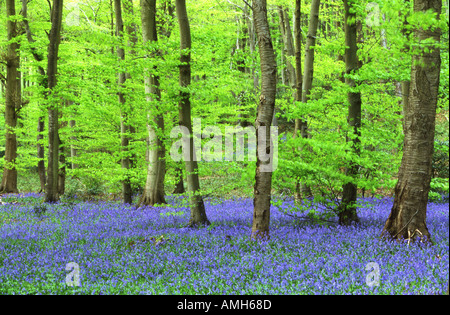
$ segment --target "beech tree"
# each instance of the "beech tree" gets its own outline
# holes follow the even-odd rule
[[[129,152],[130,133],[131,129],[129,123],[129,116],[125,105],[126,103],[125,96],[122,90],[126,80],[126,72],[121,70],[118,74],[118,83],[119,87],[118,98],[122,107],[121,122],[121,138],[122,156],[121,160],[122,168],[125,172],[125,177],[122,181],[122,185],[123,203],[132,204],[132,191],[129,172],[128,172],[131,167],[131,162]],[[117,48],[117,55],[119,59],[119,62],[125,60],[125,52],[123,46],[123,36],[124,28],[122,16],[121,0],[114,0],[115,17],[116,25],[116,35],[119,39],[119,45]]]
[[[395,195],[393,207],[384,227],[382,234],[392,239],[399,240],[403,239],[414,240],[420,239],[425,242],[431,242],[431,237],[426,224],[426,218],[428,198],[432,173],[432,160],[434,145],[436,113],[438,93],[440,78],[441,62],[439,45],[441,33],[440,28],[436,27],[424,26],[419,23],[414,30],[414,36],[418,45],[414,45],[411,69],[411,78],[409,94],[409,101],[404,103],[404,130],[403,155],[398,175],[398,180],[394,191]],[[414,12],[424,13],[430,11],[434,13],[437,20],[441,14],[442,0],[414,0]]]
[[[260,152],[268,153],[273,151],[271,147],[271,139],[270,128],[273,116],[275,105],[276,88],[277,78],[277,66],[267,16],[267,0],[254,0],[252,4],[253,16],[258,42],[261,65],[261,91],[257,111],[256,123],[255,123],[257,143],[257,154],[254,193],[254,203],[252,227],[252,237],[256,239],[269,239],[270,208],[272,179],[272,171],[263,170],[263,166],[268,166],[269,161],[263,161],[260,155]],[[265,126],[265,132],[261,128]],[[264,144],[264,148],[259,147]]]
[[[192,135],[191,107],[190,98],[190,94],[188,89],[191,82],[191,35],[185,0],[176,0],[176,14],[178,19],[180,31],[180,47],[181,53],[179,69],[180,100],[179,103],[179,125],[187,128],[190,136],[189,143],[189,158],[185,160],[185,165],[190,205],[191,212],[189,224],[190,226],[210,224],[206,214],[203,198],[199,193],[200,187],[198,172],[198,164],[195,157],[194,141]]]
[[[308,32],[306,42],[306,48],[304,66],[304,72],[302,81],[302,85],[301,102],[306,104],[309,99],[311,91],[314,74],[314,58],[316,41],[319,18],[320,0],[312,0],[308,28]],[[302,138],[307,138],[309,137],[307,125],[308,125],[306,118],[302,118],[300,131]],[[300,193],[302,197],[311,197],[312,193],[310,187],[304,184],[300,184]]]
[[[52,24],[49,36],[48,59],[47,73],[48,91],[46,94],[47,100],[49,101],[48,108],[48,132],[49,144],[47,186],[45,198],[45,202],[55,202],[59,199],[58,192],[59,153],[58,114],[58,101],[52,93],[57,84],[57,79],[58,53],[60,41],[60,35],[62,20],[63,0],[54,0],[53,2],[51,20]]]
[[[7,37],[9,41],[6,58],[6,67],[7,71],[6,78],[5,109],[5,124],[6,128],[5,141],[5,165],[3,173],[3,177],[0,186],[0,193],[17,193],[17,170],[15,166],[17,155],[17,143],[16,130],[18,113],[22,105],[20,74],[19,68],[20,64],[20,56],[18,51],[20,48],[19,42],[16,40],[18,36],[18,32],[17,22],[15,18],[16,13],[14,0],[6,0],[6,7],[7,29]]]
[[[162,140],[162,136],[164,132],[164,121],[163,114],[160,109],[161,92],[159,88],[159,76],[157,73],[158,69],[155,65],[152,69],[147,69],[148,73],[145,76],[145,87],[146,99],[149,104],[151,109],[148,115],[149,121],[147,125],[148,131],[148,158],[147,177],[145,187],[139,203],[145,205],[150,205],[166,203],[164,193],[165,163],[165,146]],[[142,24],[143,42],[157,43],[158,39],[157,35],[156,18],[156,0],[141,0],[141,18]],[[151,57],[155,58],[158,56],[158,52],[153,52]]]
[[[350,89],[354,89],[357,85],[356,81],[352,77],[359,67],[357,40],[357,31],[356,14],[353,6],[355,2],[352,0],[344,0],[344,9],[345,13],[344,18],[345,42],[346,47],[345,52],[346,75],[345,82]],[[357,190],[357,186],[355,182],[359,167],[355,161],[351,161],[349,166],[346,169],[346,175],[353,179],[349,182],[343,184],[343,190],[342,201],[338,210],[339,219],[339,223],[343,225],[349,225],[353,222],[359,222],[356,210]],[[352,151],[355,156],[359,156],[360,150],[360,134],[361,120],[361,92],[349,90],[347,94],[349,106],[348,107],[348,123],[351,128],[350,132],[354,135],[347,138],[347,142],[352,142]]]
[[[301,67],[302,59],[302,43],[301,20],[301,0],[295,0],[294,23],[295,52],[295,69],[296,67],[295,76],[295,92],[294,101],[301,102],[302,98],[302,88],[303,82],[302,65]],[[297,137],[300,131],[301,136],[306,138],[307,136],[306,129],[307,123],[303,118],[296,117],[295,120],[294,127],[293,138]],[[295,185],[294,198],[296,203],[298,204],[302,197],[301,191],[303,186],[297,178]]]

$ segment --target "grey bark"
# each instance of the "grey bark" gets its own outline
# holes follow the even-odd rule
[[[267,153],[271,152],[270,128],[275,106],[277,75],[277,68],[273,46],[267,16],[267,0],[254,0],[252,6],[259,49],[261,64],[261,93],[257,110],[257,116],[255,125],[256,129],[257,145],[257,152],[262,151]],[[266,162],[262,161],[260,154],[257,154],[254,193],[254,205],[252,227],[252,238],[257,239],[266,239],[270,238],[269,232],[270,214],[271,187],[272,183],[272,172],[268,171],[263,171],[263,167],[268,166]],[[259,148],[263,143],[261,139],[265,140],[265,148]],[[265,135],[260,128],[260,127],[266,127]]]
[[[356,15],[352,8],[354,0],[344,0],[344,6],[345,14],[344,18],[345,40],[346,49],[345,53],[346,75],[352,74],[359,69],[359,62],[357,54],[357,30]],[[353,181],[343,184],[343,194],[341,203],[338,209],[339,219],[339,224],[344,225],[348,225],[359,222],[356,209],[357,191],[357,186],[355,182],[359,167],[353,160],[345,171],[347,176],[353,178]],[[351,131],[354,135],[352,140],[348,136],[346,142],[352,142],[352,149],[354,154],[359,156],[360,152],[360,138],[361,116],[361,96],[360,92],[355,92],[349,91],[347,95],[349,104],[348,111],[348,123],[351,128]],[[354,88],[357,84],[354,79],[346,76],[345,82],[350,88]]]
[[[441,33],[441,29],[426,29],[419,28],[414,30],[414,36],[418,42],[424,43],[431,39],[435,44],[428,44],[426,50],[423,43],[418,51],[412,56],[411,79],[409,94],[409,101],[404,108],[405,117],[404,132],[403,155],[398,175],[398,179],[395,189],[394,203],[389,216],[385,224],[382,234],[389,238],[398,240],[405,239],[415,241],[419,239],[424,242],[431,242],[431,236],[427,227],[426,220],[428,196],[432,174],[432,158],[434,146],[436,112],[440,75],[441,61],[439,44]],[[436,12],[439,18],[442,8],[442,0],[414,0],[414,12],[424,12],[428,10]]]
[[[126,82],[126,73],[122,71],[118,73],[118,83],[119,87],[118,98],[119,102],[122,106],[121,115],[121,121],[120,125],[121,131],[121,140],[122,158],[121,162],[122,168],[125,172],[125,177],[122,181],[122,188],[123,202],[126,204],[132,204],[132,191],[129,172],[131,166],[131,162],[129,150],[129,144],[130,140],[129,135],[130,133],[129,114],[125,108],[126,101],[125,96],[121,90]],[[116,27],[116,35],[122,43],[124,28],[122,16],[121,0],[114,0],[114,4]],[[119,46],[117,49],[117,55],[120,61],[125,60],[125,52],[123,48]]]
[[[58,113],[58,105],[56,99],[51,98],[53,90],[57,84],[57,77],[58,53],[60,41],[60,35],[62,20],[63,0],[53,0],[52,13],[51,19],[52,24],[49,36],[48,58],[47,75],[48,89],[49,91],[46,96],[47,101],[50,101],[48,111],[48,133],[49,143],[48,166],[47,181],[45,201],[51,203],[58,201],[59,197],[58,192],[59,156]]]
[[[178,19],[180,31],[180,47],[181,53],[179,71],[180,97],[179,106],[179,124],[185,127],[189,130],[189,134],[192,135],[191,107],[190,98],[190,94],[187,88],[191,82],[191,35],[185,0],[176,0],[176,14]],[[194,159],[194,145],[193,138],[190,136],[189,147],[189,158],[185,162],[188,189],[191,212],[189,226],[206,225],[211,224],[207,218],[203,198],[199,193],[200,187],[198,173],[198,165],[196,159]]]
[[[164,118],[158,104],[161,99],[161,93],[159,87],[159,77],[157,74],[158,69],[155,65],[152,69],[146,69],[145,79],[145,87],[146,99],[152,109],[148,114],[148,120],[151,122],[147,124],[148,132],[148,155],[147,178],[143,193],[139,202],[140,205],[151,205],[165,203],[164,181],[165,177],[165,148],[162,137],[164,132]],[[156,0],[141,0],[141,15],[143,39],[143,43],[152,42],[158,42],[156,22]],[[153,52],[151,56],[156,57],[157,53]]]
[[[319,21],[320,0],[312,0],[308,28],[308,32],[305,46],[306,46],[304,66],[304,72],[302,82],[302,88],[301,99],[302,103],[307,103],[309,99],[314,75],[314,58],[317,32]],[[312,196],[311,188],[302,182],[299,186],[300,190],[300,194],[302,198],[307,198]],[[301,123],[301,128],[300,130],[302,138],[308,138],[309,134],[307,128],[308,123],[306,118],[302,116]]]

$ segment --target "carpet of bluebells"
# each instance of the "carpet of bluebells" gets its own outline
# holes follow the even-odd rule
[[[136,209],[116,202],[61,202],[47,207],[47,211],[38,212],[43,196],[35,194],[3,195],[4,205],[0,205],[0,294],[243,294],[441,294],[446,292],[449,275],[449,204],[430,203],[427,212],[427,224],[435,245],[390,242],[380,239],[380,233],[392,207],[392,199],[365,199],[366,206],[357,209],[362,223],[358,226],[342,227],[336,224],[294,224],[293,219],[273,207],[271,214],[270,241],[257,242],[250,239],[253,204],[251,199],[207,201],[205,205],[211,225],[203,228],[188,228],[189,208],[178,198],[172,198],[169,206]],[[66,265],[73,262],[79,265],[80,286],[68,286],[66,277],[75,271],[66,270]],[[371,262],[378,263],[380,272],[379,285],[369,286],[373,269],[365,267]]]

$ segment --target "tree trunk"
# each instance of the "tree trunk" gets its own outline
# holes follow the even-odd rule
[[[45,128],[44,115],[46,114],[41,114],[38,119],[37,134],[37,152],[38,162],[37,167],[40,180],[40,192],[45,191],[46,183],[46,179],[45,160],[44,162],[45,155],[44,146],[42,145],[43,139],[43,133]],[[27,17],[27,0],[22,0],[22,15],[24,19],[23,22],[25,29],[27,40],[30,44],[35,42],[32,36]],[[44,69],[42,66],[38,66],[38,71],[41,76],[40,84],[44,89],[48,87],[48,83],[46,79],[46,74]],[[43,56],[39,54],[32,45],[31,52],[34,58],[37,62],[41,62],[43,60]]]
[[[286,57],[287,83],[292,89],[295,93],[296,80],[296,76],[295,69],[291,62],[292,59],[295,55],[292,32],[290,25],[290,20],[288,12],[286,8],[279,6],[278,11],[279,16],[281,25],[280,26],[283,30],[283,39],[284,53]]]
[[[145,187],[139,203],[141,205],[150,205],[166,203],[165,199],[164,184],[165,174],[166,170],[165,165],[165,146],[162,140],[164,132],[164,119],[159,107],[161,97],[161,93],[159,87],[159,77],[157,74],[158,69],[155,65],[152,70],[153,74],[149,73],[145,73],[145,90],[147,103],[148,101],[152,109],[148,114],[148,120],[151,122],[147,124],[148,132],[148,150],[147,154],[148,158],[147,178]],[[141,0],[141,13],[143,40],[144,43],[158,41],[156,23],[156,0]],[[153,57],[156,57],[157,53],[152,53]],[[150,73],[150,68],[145,71]]]
[[[129,146],[130,138],[129,140],[130,129],[128,113],[126,107],[125,95],[121,92],[126,80],[126,73],[123,71],[118,73],[118,83],[119,87],[118,98],[122,107],[121,112],[121,142],[122,154],[121,165],[125,173],[124,178],[122,181],[122,188],[123,202],[126,204],[132,204],[132,191],[130,179],[129,170],[131,167],[131,160],[129,154]],[[116,35],[120,40],[121,45],[122,43],[124,26],[123,25],[121,2],[121,0],[114,0],[114,4],[116,25]],[[117,46],[117,55],[119,59],[119,62],[125,60],[125,54],[124,50],[121,46]]]
[[[45,159],[44,161],[45,155],[45,149],[43,145],[42,144],[44,138],[43,134],[45,127],[45,123],[44,118],[43,116],[39,116],[38,121],[37,134],[38,132],[37,139],[37,149],[38,165],[37,165],[40,182],[40,192],[44,192],[45,191],[46,183],[46,178]]]
[[[425,242],[431,242],[431,237],[426,224],[426,212],[432,174],[432,158],[434,147],[435,123],[441,61],[439,44],[441,29],[426,29],[419,28],[414,31],[415,37],[419,43],[425,43],[431,39],[436,43],[424,45],[412,56],[411,79],[408,104],[404,104],[405,124],[402,162],[399,170],[398,179],[395,189],[395,195],[393,207],[384,227],[382,234],[396,240],[406,239],[414,241],[419,239]],[[414,12],[424,12],[428,10],[434,11],[439,18],[442,7],[442,0],[414,0]]]
[[[254,206],[252,228],[252,238],[257,239],[269,239],[270,208],[272,177],[272,171],[267,161],[262,160],[260,152],[268,153],[272,152],[270,128],[271,123],[275,106],[277,75],[277,68],[274,51],[267,18],[267,4],[266,0],[254,0],[252,4],[253,13],[258,41],[261,64],[261,78],[262,80],[261,93],[257,110],[256,126],[257,148],[257,155],[255,179],[254,194]]]
[[[319,20],[320,0],[312,0],[311,7],[309,22],[308,27],[308,33],[306,41],[306,47],[303,79],[302,82],[302,88],[301,99],[302,103],[307,103],[309,99],[310,93],[312,86],[314,70],[314,60],[315,48],[313,48],[316,44],[317,28],[318,30]],[[300,194],[302,198],[307,198],[312,196],[311,188],[302,182],[299,186],[300,190]],[[307,120],[303,117],[300,130],[302,138],[308,139],[309,135],[307,127]]]
[[[304,69],[304,76],[302,82],[302,102],[305,103],[309,100],[309,96],[312,86],[313,77],[314,69],[314,47],[316,43],[317,30],[319,22],[319,16],[320,0],[312,0],[311,7],[309,23],[308,28],[308,33],[306,43],[306,47]],[[301,132],[307,132],[306,127],[305,129],[305,130]]]
[[[182,166],[177,164],[176,169],[175,167],[176,184],[173,194],[184,194],[185,192],[183,176]]]
[[[302,90],[303,78],[301,62],[302,62],[301,55],[302,57],[302,46],[301,17],[301,0],[295,0],[294,25],[295,51],[295,61],[296,67],[295,78],[296,76],[295,85],[295,102],[301,102],[302,98]],[[299,118],[295,118],[295,124],[294,129],[293,138],[296,138],[300,130],[302,135],[304,134],[302,130],[305,129],[306,131],[307,123],[303,119]],[[297,179],[294,195],[295,204],[299,204],[301,200],[301,184]]]
[[[7,49],[6,68],[7,68],[6,83],[5,108],[5,157],[5,165],[3,173],[3,177],[0,186],[0,193],[17,193],[17,171],[15,165],[17,154],[17,139],[15,131],[17,124],[18,111],[20,110],[22,101],[21,98],[21,90],[19,66],[20,64],[20,57],[18,53],[19,43],[15,42],[10,42]],[[16,22],[8,19],[16,14],[15,9],[15,0],[6,0],[7,32],[8,41],[13,40],[18,34]]]
[[[198,165],[195,157],[195,151],[192,135],[191,109],[190,98],[190,94],[187,88],[191,82],[191,68],[190,64],[191,56],[191,38],[190,29],[185,0],[176,0],[176,12],[179,24],[181,44],[180,47],[181,53],[179,71],[180,90],[179,113],[179,124],[187,128],[191,137],[189,143],[189,159],[185,160],[186,173],[191,212],[189,226],[202,225],[207,225],[210,223],[207,218],[203,198],[199,193],[200,187],[198,173]]]
[[[46,98],[49,102],[48,115],[48,120],[49,146],[47,184],[45,201],[50,203],[58,201],[59,198],[58,193],[59,153],[58,117],[58,107],[57,100],[51,94],[57,83],[57,68],[58,52],[60,41],[60,33],[62,21],[63,0],[54,0],[52,10],[52,24],[49,36],[48,59],[47,76],[49,92],[46,94]]]
[[[344,0],[345,18],[344,16],[345,42],[346,47],[345,51],[346,75],[352,74],[359,69],[359,63],[357,55],[357,30],[356,15],[353,8],[353,0]],[[353,222],[358,223],[359,219],[357,215],[356,203],[357,197],[357,186],[355,182],[358,172],[359,166],[352,160],[346,170],[346,175],[352,178],[353,180],[343,185],[343,194],[341,203],[338,209],[339,219],[339,224],[344,225],[351,225]],[[352,142],[352,146],[353,154],[359,156],[360,152],[360,137],[361,115],[361,97],[360,92],[356,92],[348,91],[348,98],[349,105],[348,110],[348,123],[352,130],[350,131],[355,135],[352,137],[347,137],[347,142]],[[352,78],[346,77],[345,81],[349,88],[354,88],[357,84]]]

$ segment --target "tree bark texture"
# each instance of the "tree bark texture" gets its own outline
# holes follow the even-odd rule
[[[17,193],[17,170],[15,166],[17,155],[17,139],[15,131],[17,124],[18,113],[21,108],[22,102],[21,94],[20,71],[19,73],[20,57],[18,51],[19,47],[19,43],[15,42],[10,42],[7,47],[6,70],[5,112],[5,163],[2,180],[0,184],[0,193]],[[16,13],[14,0],[6,0],[7,34],[8,41],[11,41],[18,36],[17,22],[11,20]]]
[[[190,134],[189,149],[190,152],[189,159],[185,161],[187,181],[191,212],[189,226],[204,225],[211,224],[207,218],[203,198],[199,193],[200,187],[198,173],[198,165],[196,159],[194,159],[194,144],[192,136],[191,106],[190,99],[190,94],[188,88],[191,82],[191,67],[190,63],[191,59],[191,35],[185,0],[176,0],[176,14],[178,19],[180,31],[180,38],[181,42],[180,47],[181,53],[179,71],[180,99],[179,104],[179,124],[187,128]]]
[[[258,153],[261,149],[267,153],[271,152],[270,130],[275,104],[277,76],[277,66],[267,18],[267,0],[254,0],[252,6],[261,63],[261,92],[258,105],[256,123],[257,151]],[[255,239],[269,239],[270,208],[272,177],[272,172],[262,171],[262,165],[268,163],[261,160],[261,157],[257,153],[254,193],[254,206],[252,228],[252,237]],[[265,148],[260,148],[261,143],[260,139],[265,139]],[[260,127],[266,127],[265,134],[260,130]]]
[[[164,131],[164,119],[158,105],[161,99],[161,93],[159,87],[159,77],[157,73],[158,70],[156,66],[151,69],[146,69],[149,73],[145,75],[145,90],[147,103],[149,102],[151,109],[148,114],[149,123],[147,124],[148,132],[148,154],[147,178],[143,193],[139,202],[140,205],[150,205],[167,203],[165,202],[164,182],[166,169],[165,164],[165,147],[162,138]],[[141,0],[141,15],[143,39],[143,43],[151,42],[156,43],[158,40],[156,22],[156,0]],[[158,53],[152,53],[154,58]]]
[[[414,36],[421,44],[431,39],[436,44],[423,44],[413,52],[411,71],[411,80],[409,94],[409,102],[403,105],[405,118],[404,131],[403,155],[398,175],[398,179],[395,189],[394,203],[389,216],[385,224],[382,234],[396,240],[406,239],[414,241],[419,239],[425,242],[431,242],[431,237],[426,224],[426,216],[428,196],[432,174],[432,158],[434,147],[435,123],[441,61],[439,44],[441,33],[441,29],[426,29],[419,28],[414,30]],[[442,0],[414,0],[414,12],[424,12],[430,10],[436,13],[439,18],[442,7]]]
[[[350,75],[359,69],[359,63],[357,53],[357,30],[356,15],[353,8],[354,0],[344,0],[344,16],[345,46],[346,44],[345,54],[346,74]],[[339,220],[339,224],[344,225],[350,225],[353,223],[358,223],[359,219],[357,215],[356,203],[357,197],[357,186],[355,180],[358,174],[359,167],[355,162],[351,161],[350,165],[346,169],[346,175],[354,179],[343,185],[343,194],[341,203],[338,209]],[[352,138],[347,136],[347,142],[352,142],[352,148],[353,154],[359,156],[360,152],[360,138],[361,116],[361,96],[360,92],[349,91],[347,95],[349,104],[347,121],[352,130],[351,131],[354,135]],[[344,82],[351,88],[355,88],[356,84],[355,80],[347,76]]]
[[[118,73],[118,86],[119,84],[118,100],[122,107],[121,114],[121,139],[122,157],[121,162],[122,168],[125,172],[125,177],[122,181],[122,188],[123,202],[126,204],[132,204],[132,189],[129,174],[129,170],[131,167],[131,160],[129,154],[129,144],[130,140],[129,138],[130,130],[128,113],[126,109],[126,102],[124,94],[121,90],[125,84],[126,78],[126,73],[122,71]],[[114,4],[116,27],[116,35],[120,40],[120,45],[122,44],[124,28],[122,16],[121,0],[114,0]],[[117,55],[120,61],[125,60],[125,50],[120,46],[117,49]]]
[[[49,36],[48,58],[47,75],[48,89],[47,100],[49,101],[48,110],[48,129],[49,145],[48,164],[47,183],[45,201],[50,203],[58,201],[59,197],[58,192],[59,156],[58,113],[58,101],[52,94],[53,91],[57,84],[57,69],[58,53],[60,41],[60,35],[62,20],[63,0],[54,0],[52,8],[52,24]]]

